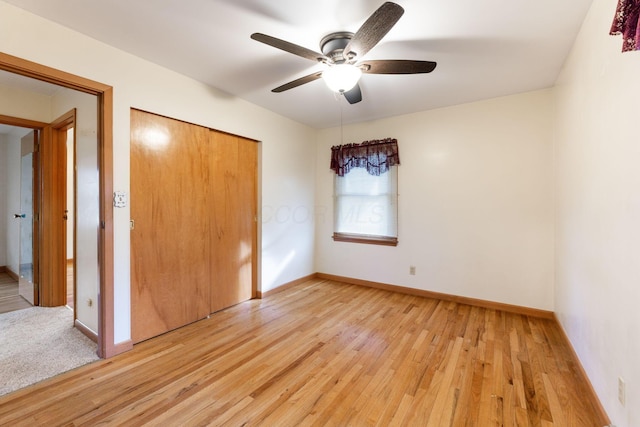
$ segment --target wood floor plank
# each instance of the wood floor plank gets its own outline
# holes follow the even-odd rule
[[[5,272],[0,272],[0,314],[32,307],[31,304],[19,295],[19,286],[18,281]]]
[[[0,314],[7,313],[28,308],[32,307],[32,305],[22,297],[18,295],[14,296],[8,296],[0,299]]]
[[[179,425],[388,426],[484,426],[488,425],[588,427],[604,425],[583,381],[578,380],[580,371],[555,321],[323,280],[313,279],[261,300],[248,301],[217,313],[211,317],[134,346],[130,352],[86,366],[0,398],[0,425],[24,426],[45,425]]]

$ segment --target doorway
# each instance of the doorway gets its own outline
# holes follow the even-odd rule
[[[98,111],[92,116],[96,123],[96,129],[93,133],[94,142],[93,146],[95,163],[88,180],[84,181],[91,185],[92,189],[85,188],[87,199],[95,202],[95,211],[88,215],[79,211],[76,220],[79,236],[82,226],[80,218],[87,218],[93,225],[93,232],[87,233],[93,237],[93,242],[84,242],[91,251],[87,251],[87,258],[95,270],[86,276],[99,286],[97,293],[100,297],[85,299],[86,306],[93,307],[97,311],[96,328],[98,343],[98,353],[100,357],[110,357],[128,349],[132,346],[127,342],[116,345],[114,341],[113,272],[113,211],[111,203],[112,189],[112,133],[113,101],[112,88],[106,85],[12,56],[0,52],[0,71],[5,71],[14,78],[28,78],[48,82],[59,88],[66,88],[78,93],[91,95],[95,101]],[[76,303],[82,300],[79,288]],[[76,255],[86,252],[76,247]],[[75,280],[80,281],[80,269],[76,268],[78,275]],[[78,257],[75,258],[76,266],[80,265]],[[78,194],[77,201],[81,199]]]
[[[22,123],[24,119],[0,116],[3,154],[0,167],[5,172],[1,174],[0,185],[3,203],[1,213],[0,265],[5,275],[18,281],[17,295],[31,306],[53,307],[66,305],[71,301],[70,307],[74,307],[76,267],[75,260],[75,179],[75,140],[76,110],[72,109],[50,124],[33,122],[30,129],[14,125]],[[0,312],[7,312],[15,309],[24,308],[24,304],[4,304],[0,299]],[[13,287],[9,285],[5,290],[9,302],[14,299],[9,290]]]
[[[37,287],[37,255],[37,245],[32,244],[38,239],[34,232],[34,213],[37,209],[33,202],[38,200],[37,194],[38,186],[33,184],[37,179],[37,153],[34,153],[39,135],[39,131],[0,123],[0,198],[3,202],[0,212],[0,314],[39,305],[39,293]]]

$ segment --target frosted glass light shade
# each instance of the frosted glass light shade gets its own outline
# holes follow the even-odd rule
[[[362,72],[360,68],[350,64],[340,64],[331,66],[322,73],[322,77],[326,84],[332,91],[340,93],[348,91],[354,87],[360,79]]]

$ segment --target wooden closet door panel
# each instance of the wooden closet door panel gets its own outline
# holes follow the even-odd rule
[[[242,284],[244,300],[256,297],[257,287],[257,181],[258,155],[258,142],[242,138],[238,138],[239,157],[240,161],[238,167],[240,176],[238,193],[242,199],[242,220],[239,225],[239,233],[241,237],[241,257],[242,261],[239,272],[239,279]]]
[[[257,144],[253,141],[230,135],[211,131],[212,152],[214,157],[212,171],[214,184],[212,217],[212,268],[211,311],[213,312],[255,297],[256,212],[256,192]]]
[[[131,272],[132,340],[138,342],[203,318],[209,314],[210,266],[209,220],[210,212],[210,158],[209,129],[139,111],[131,110],[131,218],[134,222],[131,232]]]

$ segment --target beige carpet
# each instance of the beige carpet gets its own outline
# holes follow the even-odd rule
[[[67,307],[46,308],[42,307],[33,307],[0,315],[0,385],[0,396],[99,359],[96,354],[96,344],[73,327],[73,312]]]

